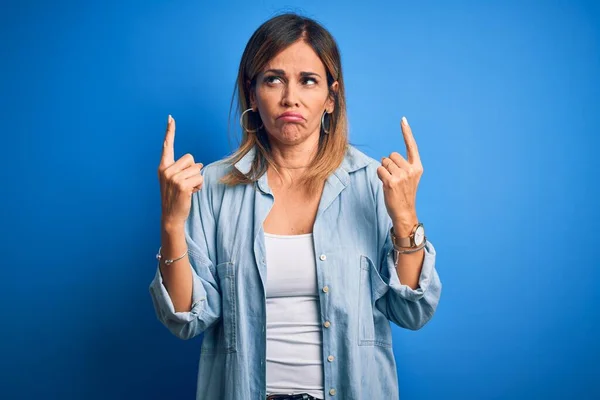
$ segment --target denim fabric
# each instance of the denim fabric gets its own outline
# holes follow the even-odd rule
[[[418,288],[414,290],[400,282],[395,269],[393,248],[389,232],[392,225],[385,206],[381,181],[377,177],[378,162],[349,145],[343,164],[326,180],[313,229],[318,287],[328,286],[328,292],[319,291],[325,399],[398,399],[399,393],[390,322],[410,330],[418,330],[432,318],[440,298],[442,286],[435,265],[436,251],[428,239]],[[149,289],[158,319],[178,338],[189,339],[203,333],[197,385],[197,399],[252,400],[266,398],[266,307],[265,294],[266,268],[263,223],[274,201],[265,173],[255,184],[228,187],[218,181],[232,168],[248,173],[255,154],[253,149],[233,167],[222,159],[203,168],[204,187],[193,195],[190,214],[185,227],[193,278],[192,309],[188,312],[175,312],[158,267]],[[334,361],[328,361],[328,355],[334,355]]]

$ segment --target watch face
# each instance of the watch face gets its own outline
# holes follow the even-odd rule
[[[415,245],[418,246],[422,244],[424,240],[425,237],[424,232],[424,228],[421,224],[416,230],[414,236]]]

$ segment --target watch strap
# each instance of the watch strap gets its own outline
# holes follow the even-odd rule
[[[392,242],[395,248],[409,249],[418,247],[414,241],[414,237],[417,230],[423,223],[419,222],[414,225],[409,236],[410,237],[399,237],[394,234],[393,227],[390,229],[391,239],[392,237]]]
[[[399,248],[397,247],[407,248],[412,247],[412,244],[411,237],[404,237],[404,238],[396,236],[394,232],[392,227],[390,231],[391,236],[394,247]]]

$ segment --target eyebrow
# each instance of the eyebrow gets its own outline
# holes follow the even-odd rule
[[[264,72],[264,74],[271,72],[281,75],[286,76],[286,74],[284,70],[280,69],[269,69]],[[304,71],[300,72],[300,77],[316,76],[320,78],[321,78],[320,75],[314,72],[307,72]]]

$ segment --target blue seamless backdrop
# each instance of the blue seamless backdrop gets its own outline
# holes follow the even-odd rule
[[[160,201],[157,170],[168,113],[177,118],[176,159],[188,152],[205,164],[229,155],[236,143],[228,140],[228,114],[239,60],[249,36],[265,20],[283,11],[295,11],[319,20],[333,33],[340,46],[346,83],[351,142],[375,159],[396,151],[406,155],[399,123],[404,114],[411,123],[425,169],[417,195],[417,212],[437,250],[437,266],[444,288],[436,316],[421,331],[392,330],[402,399],[600,399],[598,256],[598,128],[600,121],[600,11],[597,2],[467,1],[393,2],[243,1],[90,1],[4,1],[0,15],[0,111],[3,123],[2,214],[0,389],[1,399],[193,399],[201,338],[181,342],[157,321],[147,289],[156,268],[155,254],[160,243]],[[236,119],[231,119],[233,133],[240,133]]]

